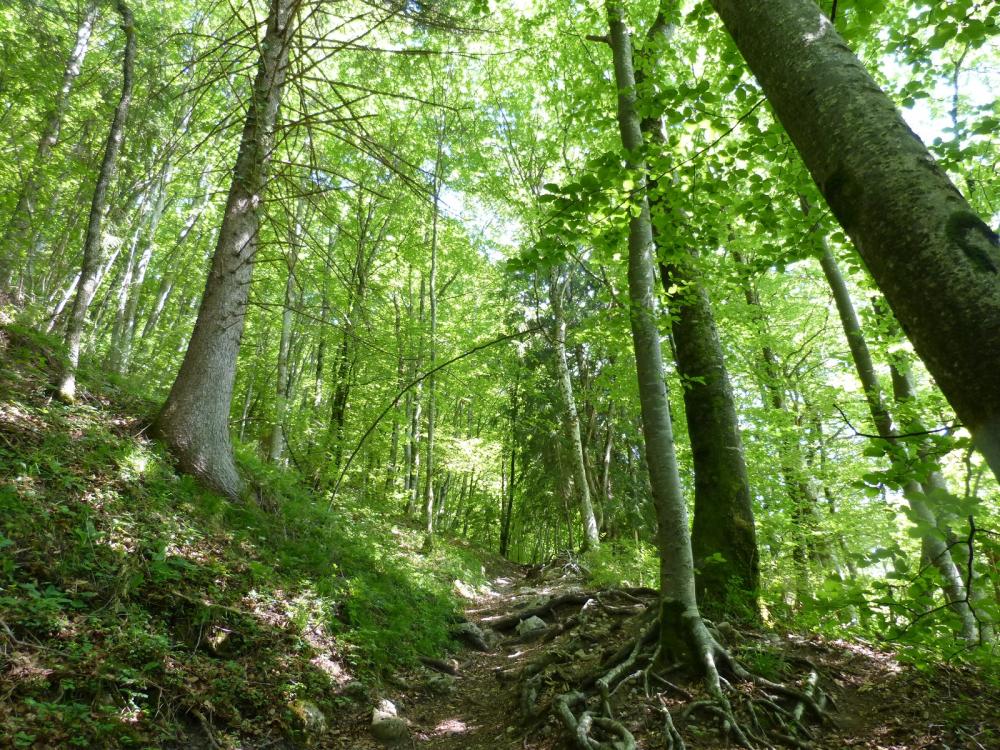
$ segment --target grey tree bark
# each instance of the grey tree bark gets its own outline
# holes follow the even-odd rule
[[[433,548],[434,522],[435,517],[434,508],[435,503],[433,479],[434,469],[434,447],[436,420],[436,378],[434,372],[436,361],[437,293],[436,285],[438,252],[438,228],[444,153],[445,124],[442,120],[437,137],[437,150],[432,181],[432,215],[430,245],[431,254],[428,281],[428,300],[429,320],[428,343],[428,369],[432,372],[428,379],[426,430],[426,452],[424,495],[425,529],[424,548],[427,552]]]
[[[683,395],[695,474],[695,495],[692,541],[699,598],[703,608],[714,616],[743,609],[756,616],[760,580],[759,561],[750,487],[733,393],[708,294],[690,267],[695,259],[682,257],[677,262],[660,264],[664,289],[679,288],[669,301],[673,312],[671,325],[677,368],[684,384]]]
[[[632,211],[629,219],[628,258],[629,312],[637,374],[647,466],[657,520],[656,536],[660,559],[661,620],[660,625],[661,658],[680,658],[705,671],[713,694],[722,696],[715,660],[717,646],[708,632],[700,615],[696,598],[693,559],[686,506],[681,488],[666,389],[655,293],[652,226],[645,188],[646,165],[641,157],[643,140],[637,108],[631,39],[625,24],[624,11],[619,0],[607,0],[606,5],[618,98],[617,110],[620,137],[639,188],[632,199],[640,211]]]
[[[297,254],[298,233],[300,229],[297,225],[293,231],[292,245],[285,257],[287,274],[283,301],[281,334],[280,332],[275,395],[274,419],[269,440],[268,458],[271,463],[279,463],[285,446],[285,436],[284,425],[288,411],[289,369],[289,358],[291,347],[293,316],[293,299],[295,287],[295,270]]]
[[[995,474],[1000,478],[1000,391],[995,384],[1000,369],[1000,238],[975,212],[903,120],[890,98],[883,93],[813,0],[711,0],[799,152],[826,201],[854,243],[914,347],[967,428]]]
[[[847,286],[829,246],[820,238],[822,268],[832,291],[858,376],[862,384],[877,433],[895,450],[904,451],[906,447],[894,438],[895,430],[892,417],[885,403],[875,367]],[[944,593],[953,611],[958,615],[961,624],[960,637],[970,641],[978,638],[978,628],[975,616],[968,602],[965,584],[952,558],[945,540],[935,533],[925,532],[922,536],[922,543],[931,562],[941,575]],[[925,487],[914,477],[905,483],[904,495],[914,514],[930,529],[937,529],[937,518],[926,500]],[[901,461],[901,457],[890,450],[890,460]],[[900,393],[902,398],[913,394]],[[907,471],[904,465],[900,470]]]
[[[590,486],[588,481],[579,416],[573,391],[573,384],[566,357],[566,321],[563,306],[565,285],[569,282],[562,279],[562,269],[557,268],[550,275],[549,284],[550,304],[553,315],[553,343],[563,418],[563,430],[569,443],[571,470],[563,479],[567,480],[571,478],[583,524],[582,551],[599,549],[599,530],[590,493]]]
[[[69,403],[75,401],[76,389],[76,370],[79,363],[80,346],[88,309],[96,291],[101,264],[102,248],[102,223],[108,190],[116,170],[118,154],[123,140],[132,95],[134,62],[136,51],[136,37],[131,10],[123,0],[116,0],[115,7],[120,16],[125,37],[125,44],[122,61],[122,88],[109,131],[102,161],[92,199],[88,225],[83,252],[83,259],[77,289],[66,330],[67,366],[58,387],[59,398]]]
[[[397,485],[401,413],[405,417],[405,406],[397,405],[393,410],[391,436],[385,486],[386,495],[392,492]],[[391,296],[394,314],[394,338],[396,346],[396,389],[398,393],[405,387],[405,351],[402,327],[402,319],[399,295],[394,291]]]
[[[21,252],[22,245],[27,247],[29,255],[32,251],[31,240],[32,219],[42,170],[51,157],[52,150],[57,143],[73,85],[81,71],[98,13],[98,4],[92,0],[86,6],[83,17],[78,27],[73,48],[67,60],[61,84],[52,107],[46,116],[44,128],[31,163],[19,191],[14,210],[9,219],[0,242],[0,289],[6,289],[11,281],[11,271]]]
[[[516,468],[519,424],[518,420],[520,404],[519,396],[521,373],[521,364],[519,358],[513,390],[511,394],[510,438],[509,469],[509,475],[506,481],[506,492],[502,493],[501,524],[500,529],[499,552],[502,557],[507,557],[510,549],[511,524],[516,494]],[[501,469],[501,480],[505,473]]]
[[[255,256],[263,195],[266,185],[275,125],[287,71],[289,54],[299,0],[270,0],[265,34],[260,49],[257,72],[218,240],[192,336],[179,372],[165,404],[156,421],[155,430],[174,452],[182,469],[199,477],[207,486],[234,499],[240,496],[243,486],[234,461],[229,427],[230,405]]]

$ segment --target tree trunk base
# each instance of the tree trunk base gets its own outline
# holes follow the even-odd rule
[[[828,697],[819,689],[817,673],[811,672],[801,689],[772,681],[747,671],[730,653],[700,616],[669,600],[639,614],[637,635],[606,660],[599,671],[545,702],[538,702],[546,670],[573,658],[558,652],[548,652],[522,672],[521,705],[525,720],[532,723],[554,714],[568,734],[573,747],[585,750],[608,748],[635,749],[637,741],[625,724],[615,718],[613,700],[616,692],[629,681],[641,682],[646,698],[654,698],[654,688],[665,688],[683,695],[687,702],[681,710],[671,713],[662,697],[660,710],[664,723],[663,736],[668,750],[684,750],[684,741],[675,721],[682,727],[704,716],[715,721],[726,741],[745,748],[770,748],[777,744],[810,749],[815,741],[814,729],[806,723],[806,714],[819,723],[829,718],[824,706]],[[705,696],[700,699],[666,679],[667,672],[684,670],[701,680]],[[743,689],[735,690],[734,682],[744,683]]]
[[[227,435],[214,444],[210,441],[198,440],[197,426],[176,429],[162,413],[152,427],[151,434],[162,441],[169,449],[181,471],[194,476],[207,488],[224,496],[235,502],[242,501],[245,489],[245,485],[237,469],[232,448]]]

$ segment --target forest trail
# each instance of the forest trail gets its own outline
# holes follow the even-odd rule
[[[409,738],[394,747],[436,750],[554,750],[568,747],[565,730],[551,714],[525,723],[521,706],[521,673],[527,667],[556,652],[571,657],[546,667],[537,705],[597,674],[598,665],[632,635],[654,593],[649,589],[595,590],[571,564],[563,560],[542,568],[513,568],[491,578],[491,585],[470,596],[465,616],[484,631],[490,650],[465,649],[452,661],[456,674],[443,678],[432,669],[415,670],[393,679],[386,693],[410,727]],[[813,669],[835,705],[830,722],[808,724],[814,738],[802,747],[884,750],[989,750],[1000,746],[1000,721],[995,710],[1000,696],[988,693],[973,671],[962,667],[938,667],[926,672],[900,662],[889,652],[863,642],[807,636],[727,629],[733,650],[744,664],[766,676],[796,685]],[[695,714],[687,723],[678,718],[687,702],[702,697],[700,684],[672,674],[670,685],[652,683],[647,697],[642,675],[636,674],[612,693],[615,715],[635,736],[638,748],[664,749],[662,706],[668,706],[689,750],[713,750],[732,747],[708,718]],[[337,740],[327,747],[370,750],[388,746],[372,738],[370,709],[334,730]],[[510,622],[552,604],[557,605],[541,615],[547,626],[536,638],[518,636]]]
[[[423,534],[416,524],[385,527],[385,516],[356,507],[325,528],[249,507],[231,507],[184,484],[141,433],[142,403],[86,389],[87,401],[68,408],[51,402],[51,353],[17,330],[0,331],[0,462],[18,460],[20,496],[0,470],[0,544],[7,538],[7,586],[0,604],[0,693],[0,748],[12,736],[24,747],[144,747],[267,750],[372,750],[383,747],[370,732],[374,704],[391,699],[408,729],[402,748],[486,750],[555,750],[567,747],[567,731],[545,710],[535,722],[523,721],[521,690],[524,669],[541,664],[536,708],[607,670],[600,666],[635,635],[656,592],[646,588],[600,589],[572,559],[559,558],[542,567],[517,566],[464,541],[440,537],[434,559],[419,552]],[[1000,700],[995,683],[954,657],[950,665],[927,659],[920,669],[869,643],[787,633],[728,629],[719,624],[735,657],[754,673],[795,686],[814,669],[822,687],[835,700],[834,723],[810,726],[812,748],[995,750],[1000,747]],[[611,694],[613,713],[636,738],[639,750],[664,749],[662,707],[668,706],[690,750],[728,748],[711,716],[680,721],[685,706],[703,694],[702,686],[670,672],[671,685],[651,681],[648,697],[643,676],[634,672]],[[130,690],[143,669],[165,708],[136,711],[129,723],[104,721],[92,708],[109,689]],[[394,640],[443,657],[448,628],[480,628],[484,645],[460,647],[439,665],[455,675],[427,668],[391,671]],[[326,590],[329,612],[354,607],[337,620],[339,638],[330,638],[327,621],[297,601],[301,579],[329,575],[333,561],[343,587]],[[323,716],[305,732],[282,712],[288,686],[298,689],[298,707]],[[349,668],[349,654],[378,661],[390,676],[380,683]],[[546,626],[531,639],[515,632],[519,621],[535,614]],[[76,686],[74,715],[64,709],[68,681]],[[202,638],[204,632],[234,634],[230,643]],[[453,616],[455,598],[463,602],[464,623]],[[372,645],[373,628],[394,638]],[[441,589],[416,585],[430,574]],[[168,553],[161,540],[167,535],[178,540]],[[733,700],[742,700],[742,686],[734,684]],[[285,572],[267,567],[282,560]],[[305,551],[323,551],[310,562]],[[105,698],[110,713],[122,710]]]

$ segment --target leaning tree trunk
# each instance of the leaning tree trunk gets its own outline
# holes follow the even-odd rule
[[[583,551],[599,549],[599,531],[591,497],[587,475],[579,415],[576,405],[571,377],[566,358],[566,322],[562,304],[564,285],[557,268],[550,276],[550,302],[554,318],[553,329],[553,340],[559,387],[562,403],[564,433],[569,440],[571,471],[564,479],[572,478],[584,527],[582,546]]]
[[[897,453],[905,450],[905,446],[895,439],[893,420],[884,402],[882,391],[873,362],[850,296],[849,291],[829,246],[820,239],[822,268],[831,288],[859,379],[862,384],[871,415],[877,431],[890,447],[889,454],[892,462],[899,462],[902,457]],[[965,584],[952,558],[946,542],[937,532],[937,521],[933,511],[926,501],[924,486],[914,478],[909,478],[904,487],[904,495],[915,516],[932,531],[921,531],[922,543],[932,563],[941,575],[944,595],[961,622],[960,636],[972,642],[978,637],[978,629],[974,613],[969,605]],[[905,464],[898,467],[905,475],[908,471]]]
[[[21,252],[21,246],[29,244],[33,213],[42,170],[51,157],[52,150],[57,143],[73,85],[80,73],[89,45],[90,38],[98,13],[97,2],[89,2],[77,31],[74,47],[66,63],[60,88],[53,106],[47,115],[43,132],[38,142],[35,154],[20,189],[13,213],[9,219],[0,242],[0,289],[5,288],[10,284],[13,268]],[[29,247],[29,264],[31,251]]]
[[[882,92],[813,0],[711,0],[834,213],[854,243],[914,347],[967,428],[995,474],[1000,478],[1000,390],[996,386],[1000,363],[1000,239],[973,210],[904,121],[889,97]]]
[[[133,87],[133,72],[136,49],[135,30],[131,11],[123,0],[117,0],[115,7],[121,17],[125,40],[122,68],[122,90],[114,114],[106,143],[104,155],[93,195],[84,247],[81,271],[65,337],[67,352],[67,367],[59,385],[59,396],[63,401],[72,402],[75,398],[76,385],[75,376],[79,361],[80,345],[88,309],[96,291],[101,264],[102,244],[101,228],[108,190],[116,169],[118,155],[124,136]]]
[[[295,13],[299,0],[271,0],[256,76],[219,237],[192,336],[178,374],[154,427],[174,452],[182,469],[199,477],[208,486],[234,499],[240,495],[243,486],[235,464],[229,430],[230,405],[256,250],[262,199],[266,183],[276,120],[286,75]]]

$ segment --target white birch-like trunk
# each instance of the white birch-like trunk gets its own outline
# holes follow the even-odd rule
[[[53,106],[46,118],[46,123],[31,164],[27,170],[25,179],[21,186],[13,213],[9,219],[0,242],[0,288],[6,288],[10,282],[12,269],[20,255],[22,246],[27,246],[29,266],[32,261],[31,229],[37,193],[43,168],[48,161],[58,140],[73,85],[81,71],[98,13],[98,3],[89,1],[77,31],[74,45],[66,64],[61,84]]]

